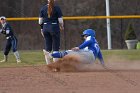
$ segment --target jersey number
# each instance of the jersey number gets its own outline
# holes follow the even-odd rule
[[[94,46],[96,49],[96,50],[98,54],[100,47],[99,49],[99,45],[95,43]]]

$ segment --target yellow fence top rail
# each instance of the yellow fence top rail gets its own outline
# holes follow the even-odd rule
[[[66,20],[84,20],[97,19],[108,19],[106,18],[115,19],[128,19],[132,18],[130,19],[135,18],[140,18],[140,15],[124,15],[122,16],[77,16],[67,17],[63,17],[65,21]],[[8,21],[25,21],[38,20],[38,17],[26,17],[22,18],[7,18]]]

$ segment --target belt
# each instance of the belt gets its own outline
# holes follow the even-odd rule
[[[8,39],[12,37],[13,36],[7,36],[6,39]]]
[[[58,24],[55,22],[53,23],[43,23],[46,24]]]

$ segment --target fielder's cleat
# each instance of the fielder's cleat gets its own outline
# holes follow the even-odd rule
[[[16,60],[18,64],[19,63],[22,61],[19,59]]]
[[[6,62],[6,60],[4,59],[0,61],[2,64],[2,62]]]

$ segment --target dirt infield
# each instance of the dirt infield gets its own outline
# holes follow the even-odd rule
[[[121,63],[107,63],[107,69],[103,68],[100,64],[96,64],[88,66],[84,66],[89,68],[88,71],[76,72],[49,72],[46,70],[48,66],[38,66],[26,67],[6,68],[0,68],[0,93],[139,93],[140,89],[140,71],[139,66],[140,68],[140,62],[132,62],[134,63],[127,62],[129,63],[123,62],[119,62]]]

